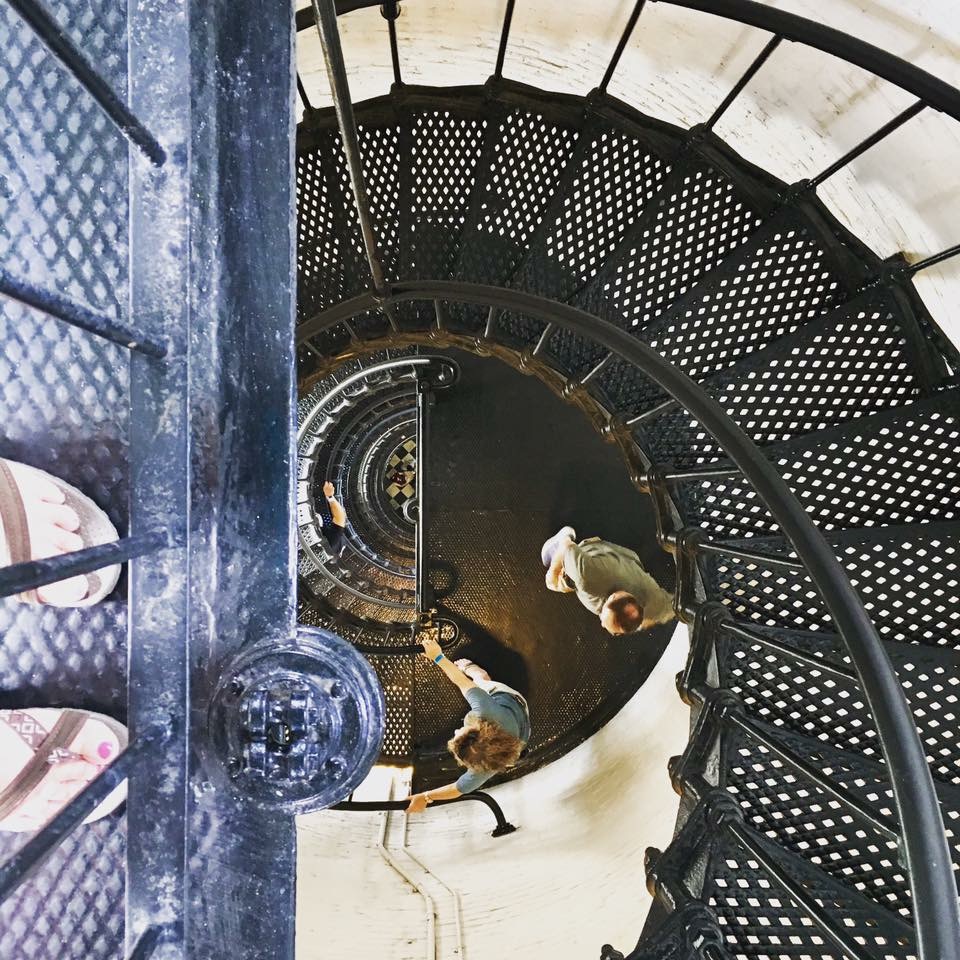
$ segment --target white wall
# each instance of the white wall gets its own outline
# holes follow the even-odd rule
[[[422,882],[438,908],[438,960],[497,960],[504,956],[549,956],[553,960],[580,960],[597,956],[604,941],[622,948],[636,942],[649,904],[643,873],[643,852],[647,846],[665,847],[672,835],[678,799],[670,787],[666,766],[669,757],[684,750],[690,713],[675,691],[674,677],[686,660],[687,630],[681,627],[645,684],[617,716],[589,740],[549,766],[491,791],[519,831],[506,837],[491,839],[492,814],[479,803],[463,803],[409,818],[408,846],[434,877]],[[384,815],[327,811],[300,818],[298,823],[297,960],[322,960],[345,956],[385,960],[423,960],[429,940],[425,902],[378,854],[376,846]],[[404,814],[393,814],[389,846],[416,878],[424,874],[399,851]],[[465,951],[458,955],[454,906],[438,880],[457,890],[461,898]]]
[[[911,103],[911,98],[888,84],[825,55],[791,44],[781,45],[716,131],[744,156],[789,181],[813,175]],[[875,251],[884,256],[902,250],[917,258],[960,241],[960,192],[956,188],[960,151],[960,124],[926,111],[822,186],[819,192],[835,214]],[[768,39],[765,34],[708,15],[648,2],[609,92],[650,114],[687,126],[706,118]],[[554,90],[584,94],[599,83],[634,0],[602,0],[560,5],[539,0],[518,0],[504,72],[507,77]],[[482,83],[493,70],[505,0],[407,0],[397,24],[404,82],[436,85]],[[770,4],[823,22],[881,46],[960,87],[960,23],[954,0],[783,0]],[[387,93],[392,79],[386,24],[375,7],[339,18],[354,99]],[[917,286],[940,325],[960,344],[960,261],[959,257],[918,276]],[[298,58],[308,92],[317,107],[331,102],[317,34],[302,33]]]

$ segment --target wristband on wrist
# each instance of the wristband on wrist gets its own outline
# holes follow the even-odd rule
[[[435,664],[439,664],[440,661],[445,658],[445,656],[442,652],[435,657],[433,661]]]

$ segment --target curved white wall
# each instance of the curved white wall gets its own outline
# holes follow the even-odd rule
[[[747,158],[790,182],[815,174],[913,102],[909,96],[870,75],[821,53],[783,43],[716,131]],[[960,124],[926,111],[823,185],[819,193],[839,218],[882,257],[903,249],[910,257],[924,256],[960,241],[960,197],[955,170],[960,163]],[[767,40],[766,34],[703,14],[651,2],[645,8],[609,90],[613,95],[650,114],[685,126],[706,119]],[[548,89],[583,94],[599,83],[634,0],[602,0],[560,5],[539,0],[517,0],[504,76]],[[493,71],[505,0],[407,0],[397,24],[404,82],[436,85],[483,83]],[[880,46],[960,87],[960,22],[953,0],[784,0],[770,5],[822,21]],[[354,100],[387,93],[392,79],[386,24],[375,7],[339,18]],[[960,344],[960,257],[918,275],[917,286],[939,324]],[[309,94],[316,107],[331,102],[317,34],[307,31],[299,36],[298,62]]]
[[[491,839],[492,814],[479,803],[462,803],[409,819],[408,848],[429,871],[429,877],[399,851],[404,814],[392,814],[388,842],[393,855],[422,885],[437,907],[437,960],[491,960],[504,956],[548,956],[553,960],[582,960],[598,956],[602,943],[633,947],[651,901],[644,885],[643,854],[647,846],[665,847],[672,836],[678,799],[670,787],[666,763],[686,746],[689,711],[677,695],[673,679],[687,658],[687,630],[681,626],[645,684],[617,716],[589,740],[549,766],[491,791],[519,831],[506,837]],[[376,847],[385,814],[324,811],[298,820],[297,960],[323,960],[344,956],[388,960],[424,960],[430,940],[425,902],[381,857]],[[460,893],[465,950],[457,953],[456,909],[440,882]]]

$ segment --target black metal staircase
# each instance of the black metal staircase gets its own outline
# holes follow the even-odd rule
[[[637,485],[655,500],[662,544],[677,559],[677,612],[692,626],[691,658],[677,685],[697,719],[689,747],[669,771],[681,799],[676,838],[664,853],[651,851],[646,869],[656,902],[632,958],[753,957],[954,957],[960,948],[954,868],[958,773],[953,732],[958,675],[955,639],[960,579],[957,564],[957,352],[938,331],[912,287],[910,276],[957,249],[909,265],[902,257],[883,262],[837,222],[815,194],[819,184],[927,107],[960,119],[960,92],[856,39],[748,1],[681,3],[773,32],[773,39],[706,125],[686,131],[649,119],[604,91],[645,4],[638,2],[601,86],[586,98],[549,94],[502,78],[513,4],[507,4],[499,64],[486,86],[432,89],[395,83],[389,96],[350,106],[332,3],[315,4],[338,112],[307,109],[298,136],[298,163],[314,177],[300,182],[300,250],[331,242],[354,253],[326,289],[315,285],[298,310],[303,375],[388,347],[440,344],[499,358],[540,378],[583,410],[623,453]],[[809,181],[787,185],[739,159],[711,129],[758,69],[773,69],[781,39],[808,44],[872,71],[919,97],[917,103]],[[333,207],[353,201],[357,212],[342,216],[329,241],[314,233],[315,218],[332,225]]]

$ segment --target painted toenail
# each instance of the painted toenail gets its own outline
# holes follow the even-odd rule
[[[98,754],[101,758],[106,759],[112,755],[113,751],[112,745],[108,742],[104,741],[98,746],[97,751]]]

